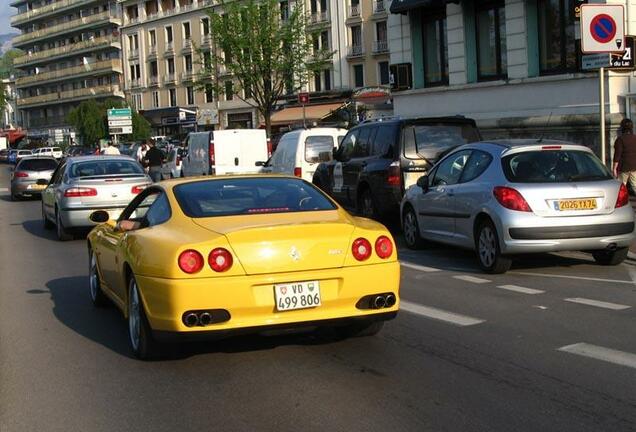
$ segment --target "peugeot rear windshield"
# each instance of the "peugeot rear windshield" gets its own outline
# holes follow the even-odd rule
[[[145,175],[143,168],[136,161],[130,160],[93,160],[89,161],[78,162],[71,165],[69,172],[69,176],[73,178],[84,177],[96,177],[117,176],[136,177]]]
[[[222,216],[298,212],[333,210],[337,207],[312,185],[300,179],[276,178],[242,178],[232,179],[224,178],[216,180],[207,180],[182,184],[174,187],[174,193],[181,208],[187,216],[195,218]]]
[[[590,153],[584,151],[568,150],[539,150],[511,154],[502,158],[502,167],[505,175],[508,180],[515,183],[560,183],[608,180],[613,178],[597,157]]]

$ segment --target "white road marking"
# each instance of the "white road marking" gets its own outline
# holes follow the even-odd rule
[[[496,287],[498,288],[510,291],[526,294],[532,295],[541,294],[545,292],[545,291],[518,286],[514,285],[504,285]]]
[[[472,276],[468,275],[455,275],[457,276],[453,276],[453,278],[464,281],[473,283],[480,284],[491,282],[490,280],[485,279]]]
[[[571,353],[612,363],[633,368],[636,368],[636,354],[621,351],[585,343],[577,343],[571,345],[565,346],[557,349],[560,351]]]
[[[424,272],[435,272],[440,271],[440,269],[424,266],[408,263],[404,262],[400,262],[401,265],[408,268]]]
[[[582,298],[566,298],[563,300],[570,302],[576,303],[608,309],[615,310],[620,310],[629,309],[631,306],[600,301],[590,299]]]
[[[441,321],[459,326],[469,326],[479,324],[485,322],[485,320],[475,318],[446,311],[432,307],[424,306],[406,301],[402,300],[400,302],[400,310],[408,312],[436,320]]]
[[[506,274],[533,276],[556,278],[563,278],[570,279],[591,281],[606,282],[626,284],[634,284],[633,281],[620,280],[597,278],[577,276],[562,275],[554,274],[548,274],[529,272],[523,272],[513,271]]]

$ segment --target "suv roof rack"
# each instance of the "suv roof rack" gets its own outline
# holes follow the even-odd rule
[[[396,115],[398,116],[389,116],[376,118],[370,119],[366,119],[358,123],[359,125],[364,124],[378,122],[389,121],[396,120],[400,120],[402,116]]]

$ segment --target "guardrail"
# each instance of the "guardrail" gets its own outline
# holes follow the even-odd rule
[[[388,41],[386,40],[377,40],[373,42],[373,53],[383,53],[388,52]]]
[[[351,45],[353,46],[348,46],[347,55],[349,57],[355,57],[362,56],[364,53],[364,47],[361,45]]]
[[[28,42],[44,37],[48,37],[56,34],[75,30],[79,27],[85,25],[94,24],[101,21],[117,19],[109,10],[101,13],[92,15],[46,28],[17,36],[13,40],[13,45],[16,46],[21,43]]]
[[[24,22],[52,12],[56,12],[67,8],[95,2],[97,0],[63,0],[51,3],[14,16],[10,19],[12,25]]]
[[[16,87],[18,87],[37,82],[39,85],[39,83],[54,79],[70,77],[76,75],[89,72],[97,73],[101,71],[117,70],[121,71],[122,65],[120,60],[114,59],[93,63],[47,72],[37,74],[19,78],[16,81]]]
[[[118,37],[106,36],[105,37],[97,38],[59,47],[31,53],[15,58],[13,63],[16,65],[21,65],[43,59],[47,60],[51,58],[67,54],[71,55],[75,52],[88,49],[96,49],[102,46],[108,46],[120,42]]]
[[[55,101],[61,102],[79,98],[102,96],[107,95],[121,93],[119,86],[108,85],[106,86],[92,87],[88,88],[72,90],[61,92],[56,92],[43,95],[25,98],[21,98],[17,100],[17,106],[23,106],[32,105]]]

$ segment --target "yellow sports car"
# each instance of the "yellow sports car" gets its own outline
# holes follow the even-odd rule
[[[88,235],[90,296],[97,307],[111,299],[128,319],[130,342],[136,357],[147,358],[156,355],[163,341],[219,337],[240,333],[301,327],[331,326],[347,335],[368,335],[378,333],[385,321],[394,318],[398,310],[400,270],[393,238],[384,226],[368,219],[353,217],[310,183],[294,177],[256,175],[235,177],[208,177],[166,181],[147,188],[134,199],[116,221],[108,219],[107,212],[97,211],[90,218],[99,224]]]

